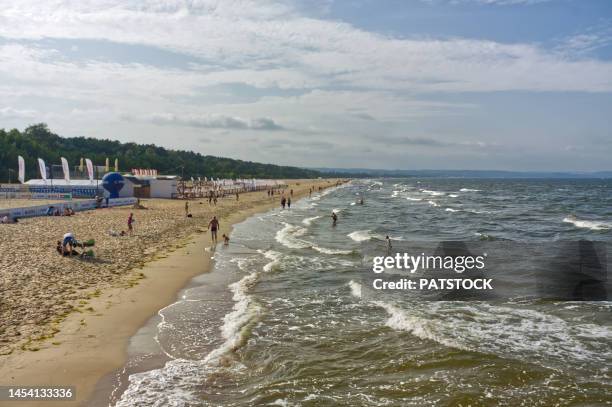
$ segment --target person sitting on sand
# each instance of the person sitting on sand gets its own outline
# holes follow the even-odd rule
[[[224,241],[224,245],[227,246],[229,245],[229,240],[230,242],[229,236],[228,236],[225,234],[223,234],[222,237]]]
[[[220,230],[220,224],[215,215],[213,217],[209,223],[208,228],[210,229],[211,233],[211,239],[216,245],[217,241],[217,232],[219,228]]]
[[[73,233],[69,232],[65,234],[64,233],[63,239],[61,243],[61,254],[64,255],[72,255],[73,253],[74,248],[77,247],[78,243]]]
[[[53,216],[54,212],[54,206],[49,206],[49,207],[46,212],[45,211],[46,216]]]
[[[7,215],[5,215],[0,221],[1,224],[7,224],[9,223],[9,219]]]

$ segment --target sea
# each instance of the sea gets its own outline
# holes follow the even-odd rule
[[[214,258],[213,271],[196,277],[180,294],[176,302],[164,308],[131,340],[128,364],[116,375],[110,405],[127,406],[598,406],[612,405],[612,301],[421,301],[405,293],[400,298],[384,296],[362,296],[364,260],[390,236],[393,242],[430,241],[497,241],[530,244],[585,240],[612,244],[612,180],[578,180],[426,179],[358,179],[296,201],[290,209],[277,208],[250,218],[234,227],[229,245],[206,249]],[[338,213],[338,224],[332,225],[331,212]]]

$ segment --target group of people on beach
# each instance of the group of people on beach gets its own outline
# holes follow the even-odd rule
[[[69,207],[65,207],[63,211],[60,211],[60,209],[50,205],[46,212],[46,216],[71,216],[76,214],[74,210],[73,209]]]

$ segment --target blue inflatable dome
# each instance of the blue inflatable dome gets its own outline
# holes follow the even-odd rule
[[[109,192],[111,198],[119,198],[119,192],[123,187],[125,183],[124,179],[122,175],[116,172],[112,172],[105,174],[102,180],[102,184],[103,188]]]

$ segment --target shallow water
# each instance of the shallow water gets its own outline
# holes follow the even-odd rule
[[[297,202],[291,210],[275,210],[253,217],[235,227],[230,247],[217,247],[213,272],[196,278],[177,302],[162,310],[154,330],[157,344],[168,361],[161,367],[129,375],[128,386],[116,405],[178,406],[319,405],[373,406],[384,405],[604,405],[612,402],[612,330],[612,302],[565,303],[559,302],[486,303],[482,302],[420,302],[410,298],[361,298],[360,268],[368,243],[382,242],[386,234],[399,241],[480,240],[506,240],[532,243],[584,239],[612,242],[612,181],[421,179],[356,181]],[[331,210],[339,214],[338,226],[331,227]],[[366,205],[354,205],[358,195],[364,197]]]

